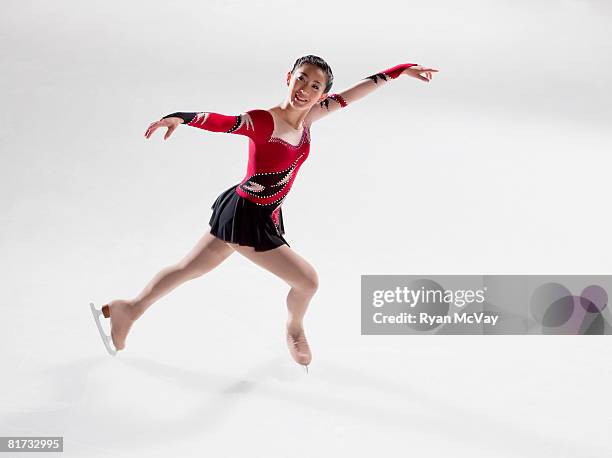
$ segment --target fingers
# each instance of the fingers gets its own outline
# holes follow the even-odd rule
[[[425,70],[427,69],[423,68],[420,68],[416,71],[418,72],[414,74],[415,77],[423,81],[424,81],[428,82],[430,79],[429,75]],[[415,68],[414,66],[413,69]],[[425,76],[422,75],[424,74]]]
[[[151,134],[155,131],[154,123],[150,125],[149,125],[147,129],[144,134],[145,138],[150,138]]]
[[[425,78],[428,82],[432,80],[433,74],[432,76],[432,72],[436,72],[439,71],[435,69],[425,68],[421,71],[426,74],[426,78]]]
[[[164,136],[164,140],[167,140],[174,131],[178,126],[178,124],[174,124],[170,123],[170,125],[162,121],[158,121],[151,123],[144,134],[145,138],[150,138],[153,133],[160,127],[164,127],[165,125],[168,129]]]
[[[438,70],[437,69],[429,68],[425,68],[425,67],[421,69],[420,72],[425,74],[426,75],[425,80],[429,82],[430,81],[431,81],[433,76],[432,73],[434,72],[438,72]]]
[[[144,135],[147,140],[153,134],[155,130],[161,126],[161,123],[158,121],[151,123],[148,127]]]
[[[165,135],[164,136],[164,140],[167,140],[176,128],[176,126],[170,126],[167,131]]]
[[[432,80],[434,72],[438,72],[439,70],[432,68],[426,67],[419,65],[415,66],[408,68],[407,73],[423,81],[429,82]]]

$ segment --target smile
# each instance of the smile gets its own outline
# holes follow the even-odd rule
[[[307,102],[308,101],[301,98],[296,94],[295,93],[295,98],[299,101],[303,102]]]

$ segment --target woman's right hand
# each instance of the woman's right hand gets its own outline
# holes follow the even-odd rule
[[[146,131],[144,135],[148,140],[155,130],[161,127],[165,127],[168,129],[164,136],[164,140],[168,139],[169,137],[178,126],[183,123],[183,119],[176,117],[168,117],[154,122],[150,124]]]

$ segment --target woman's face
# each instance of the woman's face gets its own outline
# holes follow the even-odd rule
[[[290,105],[297,110],[308,110],[315,104],[325,99],[327,95],[324,91],[327,81],[325,72],[317,66],[306,63],[295,69],[292,75],[290,71],[287,75],[287,83],[289,87],[289,92],[288,97]]]

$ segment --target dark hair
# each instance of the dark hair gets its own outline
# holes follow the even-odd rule
[[[293,68],[291,71],[292,75],[297,68],[306,63],[314,65],[318,67],[325,72],[327,79],[326,87],[325,88],[324,93],[328,93],[332,87],[333,81],[333,74],[330,66],[326,63],[324,59],[314,55],[307,55],[297,59],[294,64]]]

